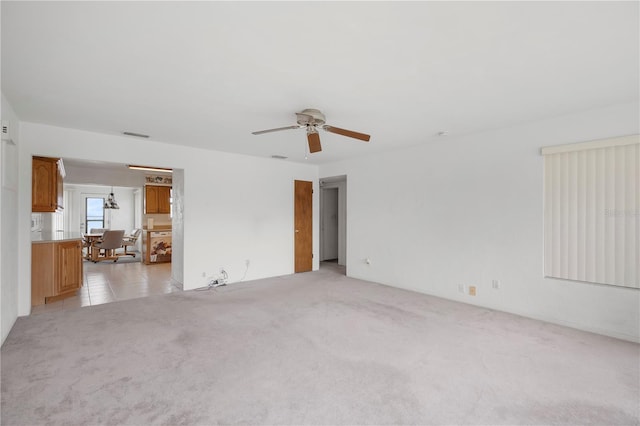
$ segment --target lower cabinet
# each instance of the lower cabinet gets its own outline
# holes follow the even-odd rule
[[[32,243],[32,306],[40,305],[74,295],[76,291],[82,287],[83,280],[82,261],[82,245],[81,240],[66,240],[68,241]]]
[[[144,230],[142,234],[142,262],[147,265],[151,264],[160,263],[171,262],[172,254],[172,230],[158,230],[156,231]]]

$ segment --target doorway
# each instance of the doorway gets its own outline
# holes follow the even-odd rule
[[[347,224],[346,205],[347,177],[343,175],[320,179],[320,261],[324,262],[335,261],[338,265],[346,267],[346,236]]]
[[[148,171],[130,170],[125,164],[66,158],[63,158],[66,172],[64,179],[64,208],[62,213],[31,213],[31,230],[35,233],[61,230],[79,238],[91,228],[105,228],[130,230],[143,227],[144,197],[142,188],[152,178],[155,183],[158,178]],[[141,263],[141,237],[137,241],[137,246],[127,249],[135,255],[123,256],[116,262],[85,262],[83,266],[83,285],[74,295],[54,303],[40,306],[36,310],[43,311],[80,307],[182,290],[183,274],[183,228],[184,170],[173,168],[173,206],[181,206],[174,209],[173,215],[167,215],[173,235],[172,262],[148,267]],[[102,205],[111,192],[115,193],[119,208],[105,210]]]
[[[322,224],[323,236],[322,240],[323,248],[323,255],[320,261],[338,260],[339,250],[338,208],[339,188],[322,188],[323,205],[322,210]]]

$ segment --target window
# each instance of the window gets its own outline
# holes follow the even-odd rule
[[[640,136],[635,135],[618,138],[543,148],[545,175],[544,197],[545,243],[544,250],[545,276],[573,280],[640,288]]]
[[[89,232],[91,229],[100,228],[104,228],[104,198],[86,197],[86,208],[85,210],[86,214],[85,221],[86,227],[85,232]]]

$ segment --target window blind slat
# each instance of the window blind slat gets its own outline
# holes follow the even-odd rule
[[[561,193],[561,218],[560,227],[561,237],[560,242],[561,274],[564,276],[569,276],[569,259],[568,255],[569,249],[569,240],[570,234],[569,221],[569,212],[570,208],[568,200],[570,196],[569,185],[569,153],[563,153],[561,156],[561,167],[560,171],[562,192]]]
[[[604,174],[605,164],[605,157],[603,151],[597,152],[596,165],[594,172],[596,177],[595,179],[594,196],[596,200],[596,232],[595,236],[596,256],[596,271],[595,282],[605,283],[605,248],[605,225],[604,221],[605,199],[605,178]]]
[[[553,187],[553,166],[550,161],[544,163],[544,190],[548,197],[549,198],[544,200],[544,223],[548,225],[544,229],[544,275],[553,275],[553,268],[551,262],[553,255],[553,226],[552,222],[553,218],[553,197],[552,193]]]
[[[616,282],[616,272],[615,267],[616,253],[615,236],[616,238],[615,227],[615,221],[611,220],[612,212],[615,214],[615,202],[616,198],[615,183],[615,153],[613,149],[605,149],[605,160],[606,162],[604,171],[605,175],[605,211],[610,213],[605,215],[605,229],[604,233],[605,243],[605,283],[612,284]]]
[[[587,213],[586,188],[587,165],[586,161],[587,157],[585,151],[580,151],[577,156],[576,190],[577,196],[577,205],[576,212],[577,216],[576,231],[576,256],[577,266],[576,276],[578,280],[586,280],[586,247],[587,223],[586,219]]]
[[[628,279],[626,275],[625,260],[625,249],[627,237],[625,231],[626,193],[626,189],[625,180],[626,175],[625,146],[613,147],[614,165],[613,173],[614,177],[615,207],[614,205],[615,214],[608,219],[612,221],[615,229],[614,234],[614,243],[615,247],[614,264],[615,277],[614,282],[619,282],[626,283]]]
[[[561,264],[560,244],[562,236],[560,231],[561,227],[561,196],[562,186],[560,180],[561,176],[559,172],[560,166],[561,156],[556,156],[553,160],[553,187],[552,196],[554,201],[553,204],[553,215],[551,225],[552,226],[553,244],[552,257],[551,262],[552,272],[554,276],[558,276],[562,275]]]
[[[595,190],[596,186],[596,172],[597,158],[595,150],[590,150],[585,152],[587,159],[586,178],[585,191],[587,199],[586,210],[586,220],[587,224],[585,234],[585,246],[586,256],[585,260],[586,266],[585,281],[590,277],[596,277],[597,255],[596,247],[597,225],[597,199]]]
[[[568,213],[567,218],[567,273],[571,276],[578,276],[578,196],[578,152],[574,155],[567,155],[567,180],[568,204],[567,209]]]

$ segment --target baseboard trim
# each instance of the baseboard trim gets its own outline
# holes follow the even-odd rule
[[[634,335],[611,330],[588,326],[582,324],[551,317],[542,316],[534,313],[515,310],[506,310],[500,307],[477,304],[452,298],[439,294],[426,292],[422,289],[417,288],[410,286],[404,286],[372,281],[363,277],[352,276],[347,274],[351,278],[362,280],[386,286],[410,291],[455,302],[506,313],[526,318],[575,329],[635,343],[640,343],[640,335]]]

